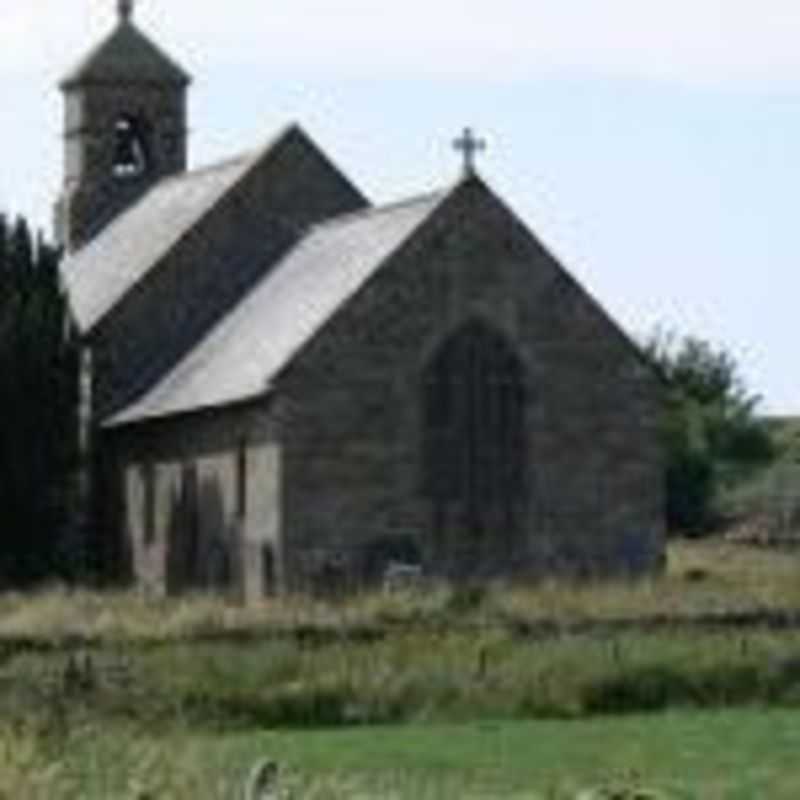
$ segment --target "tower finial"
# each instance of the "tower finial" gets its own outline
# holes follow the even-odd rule
[[[132,16],[134,7],[134,0],[118,0],[118,10],[120,21],[126,22],[130,20]]]

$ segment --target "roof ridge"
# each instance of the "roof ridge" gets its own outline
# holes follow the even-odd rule
[[[241,180],[259,161],[275,149],[280,141],[297,126],[294,122],[285,126],[274,136],[269,138],[261,147],[241,152],[233,156],[192,169],[166,176],[158,180],[145,190],[142,196],[113,219],[103,231],[77,252],[69,255],[63,265],[69,268],[69,263],[96,245],[103,235],[117,227],[126,217],[134,211],[154,193],[183,182],[206,177],[215,172],[238,167],[242,168],[242,173],[237,180]],[[198,219],[211,211],[219,200],[218,196],[203,209]],[[180,237],[177,237],[173,243],[177,242]]]
[[[168,176],[154,184],[153,188],[159,187],[170,181],[179,181],[203,176],[215,171],[255,162],[271,151],[294,129],[299,127],[294,123],[289,123],[281,128],[276,134],[266,139],[261,146],[245,150],[217,161],[204,164],[182,172]]]
[[[203,164],[197,167],[167,176],[153,185],[153,189],[168,182],[179,181],[205,176],[213,172],[231,168],[237,165],[243,165],[252,160],[259,154],[258,151],[247,150],[233,156],[227,157],[219,161]]]
[[[177,179],[206,174],[212,171],[229,167],[247,162],[254,162],[275,148],[288,134],[300,127],[295,123],[290,123],[280,128],[274,135],[266,138],[260,146],[248,149],[214,162],[204,164],[176,175],[171,176],[167,179]]]
[[[83,248],[73,255],[77,256],[95,245],[104,233],[118,226],[129,214],[133,212],[154,193],[158,192],[168,186],[198,178],[207,177],[210,173],[231,169],[235,166],[245,167],[256,156],[252,152],[248,155],[243,154],[191,170],[181,172],[166,176],[152,184],[142,195],[138,200],[125,209],[109,223],[105,230],[96,237],[88,242]],[[213,208],[215,203],[211,203],[203,213]]]
[[[411,206],[446,198],[452,191],[453,187],[449,187],[418,194],[410,197],[397,200],[381,205],[374,205],[337,215],[318,222],[311,227],[309,232],[314,232],[321,229],[347,223],[366,217],[389,213]]]

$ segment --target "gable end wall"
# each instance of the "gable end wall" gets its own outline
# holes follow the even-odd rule
[[[360,555],[376,541],[409,536],[430,559],[432,508],[421,492],[422,427],[421,376],[432,354],[467,320],[480,319],[505,335],[518,351],[527,372],[526,430],[528,461],[524,541],[511,546],[501,530],[484,561],[486,575],[641,572],[657,568],[662,558],[664,533],[662,456],[658,441],[660,386],[630,343],[544,249],[479,183],[466,183],[403,249],[319,332],[275,385],[285,402],[284,445],[284,534],[290,571],[302,585],[326,558],[358,568]]]

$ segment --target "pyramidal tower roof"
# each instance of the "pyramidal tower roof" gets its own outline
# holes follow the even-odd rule
[[[133,5],[132,0],[119,0],[118,22],[114,30],[61,80],[61,89],[68,89],[79,84],[126,83],[150,83],[186,85],[191,81],[189,74],[185,71],[139,30],[132,20]]]

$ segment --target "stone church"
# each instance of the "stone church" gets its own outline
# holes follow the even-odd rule
[[[470,163],[476,140],[460,139],[468,164],[460,180],[434,193],[375,207],[300,127],[291,124],[258,150],[187,172],[187,73],[143,34],[132,19],[132,0],[120,0],[117,26],[61,83],[65,106],[65,171],[56,211],[58,236],[67,253],[61,272],[81,350],[82,499],[105,565],[155,593],[221,589],[250,599],[276,592],[353,588],[376,581],[391,563],[419,564],[427,575],[455,580],[527,579],[554,573],[581,576],[642,573],[658,567],[664,535],[662,458],[658,442],[661,385],[631,341],[477,174]]]

